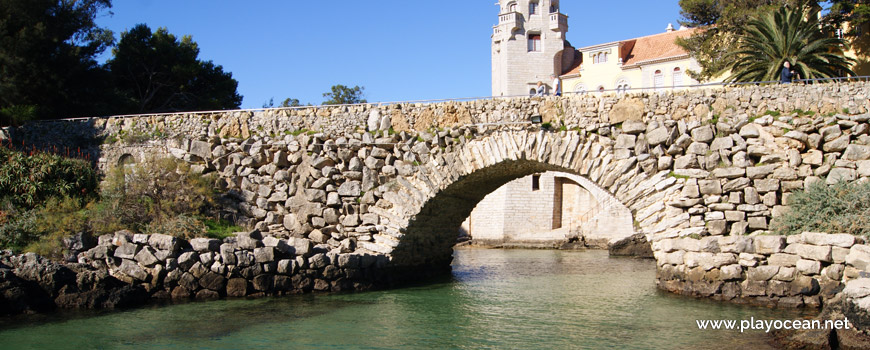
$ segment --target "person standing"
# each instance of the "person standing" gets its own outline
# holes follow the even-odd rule
[[[551,74],[551,78],[553,79],[552,88],[553,86],[554,95],[557,96],[561,96],[562,94],[562,89],[561,82],[559,78],[559,77],[554,74]]]
[[[795,73],[793,72],[795,71],[790,68],[790,62],[786,61],[787,62],[784,62],[783,68],[781,72],[781,78],[780,83],[791,83],[793,78],[794,78]]]

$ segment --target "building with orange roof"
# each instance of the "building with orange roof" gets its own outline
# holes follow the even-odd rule
[[[689,37],[699,29],[682,28],[676,31],[670,23],[664,33],[625,40],[589,46],[576,49],[575,61],[560,75],[565,93],[577,93],[615,91],[619,93],[630,91],[661,91],[687,88],[699,83],[687,74],[689,70],[698,71],[702,68],[683,48],[676,44],[676,39]]]

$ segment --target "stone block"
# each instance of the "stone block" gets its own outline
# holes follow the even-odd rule
[[[135,255],[135,259],[140,265],[144,266],[149,267],[153,266],[159,262],[157,258],[153,253],[153,248],[147,246],[142,249]]]
[[[744,221],[738,221],[740,222],[736,222],[732,223],[730,232],[728,233],[731,235],[745,235],[748,227],[748,222]]]
[[[784,252],[798,255],[805,259],[808,259],[826,262],[832,262],[831,250],[831,246],[819,246],[796,243],[787,246]]]
[[[218,239],[206,238],[194,238],[189,241],[193,249],[198,252],[215,252],[219,251],[222,242]]]
[[[694,142],[699,142],[708,143],[714,139],[714,135],[712,127],[709,125],[705,125],[700,127],[696,128],[691,131],[691,136]]]
[[[716,168],[711,172],[713,176],[717,178],[721,178],[734,179],[743,177],[746,173],[745,169],[737,167],[730,167],[728,168]]]
[[[785,237],[781,236],[757,236],[752,239],[755,244],[755,253],[760,254],[770,254],[777,253],[781,252],[784,247],[785,249]]]
[[[793,281],[795,277],[796,269],[793,267],[781,266],[779,270],[773,279],[780,281]]]
[[[855,242],[855,236],[848,234],[834,234],[815,232],[803,232],[801,236],[804,243],[821,246],[825,245],[834,246],[845,248],[850,248]]]
[[[698,182],[699,186],[699,190],[702,195],[717,195],[723,193],[721,184],[719,180],[699,180]]]
[[[779,271],[779,266],[771,265],[764,265],[756,267],[751,267],[747,269],[747,280],[754,281],[766,281],[772,279]]]
[[[707,230],[709,234],[714,236],[723,235],[728,232],[727,220],[711,220],[706,223]]]
[[[821,269],[821,263],[815,260],[811,260],[801,259],[796,262],[796,268],[798,272],[804,275],[815,275],[820,273]]]
[[[720,279],[725,280],[738,280],[743,278],[743,267],[738,264],[733,264],[731,265],[722,266],[720,270]]]
[[[770,255],[770,256],[767,260],[768,264],[772,265],[793,267],[801,258],[800,256],[792,254],[780,253],[775,253]]]
[[[725,220],[729,222],[740,221],[741,221],[745,220],[746,216],[745,212],[732,210],[729,210],[724,212],[725,216]]]
[[[767,218],[762,216],[757,216],[759,217],[750,217],[747,219],[749,228],[756,229],[760,229],[762,230],[767,229],[768,225],[767,224]]]
[[[773,192],[779,190],[780,180],[774,179],[754,179],[754,185],[755,189],[759,192]]]
[[[124,243],[116,248],[114,252],[114,257],[124,259],[130,259],[130,260],[134,259],[140,248],[140,246],[133,243]]]
[[[242,278],[232,278],[227,281],[226,292],[227,296],[232,297],[243,297],[248,295],[249,289],[249,285],[248,281]]]
[[[845,262],[846,257],[849,253],[851,249],[834,246],[832,248],[832,259],[834,263],[841,264]]]
[[[173,252],[177,252],[180,248],[180,241],[176,237],[163,234],[151,234],[148,241],[149,245],[156,249],[161,250],[167,250]]]
[[[856,269],[866,271],[870,271],[870,245],[857,244],[852,246],[848,255],[846,256],[845,261],[846,264],[852,266]]]
[[[257,263],[268,263],[274,261],[276,256],[274,247],[263,247],[259,248],[254,248],[254,258]]]

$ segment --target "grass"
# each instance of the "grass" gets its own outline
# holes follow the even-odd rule
[[[673,177],[679,179],[688,179],[689,177],[690,176],[676,174],[676,173],[672,171],[668,173],[668,176]]]
[[[228,221],[224,220],[217,220],[207,219],[203,221],[207,229],[206,235],[210,238],[223,239],[228,237],[233,236],[233,233],[243,231],[246,229],[240,226],[234,225]]]

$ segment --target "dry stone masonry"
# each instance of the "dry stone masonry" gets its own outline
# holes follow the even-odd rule
[[[206,297],[282,291],[359,288],[448,268],[458,227],[479,200],[509,180],[546,171],[559,171],[586,178],[595,192],[632,212],[638,234],[651,243],[659,265],[659,285],[677,292],[735,298],[774,298],[782,304],[815,305],[823,288],[866,270],[869,253],[862,242],[837,245],[808,234],[786,238],[767,236],[772,220],[787,210],[789,195],[815,181],[868,181],[870,172],[870,83],[791,85],[701,90],[680,93],[500,99],[426,104],[364,105],[91,119],[37,124],[5,132],[7,137],[32,143],[54,134],[57,143],[96,139],[112,141],[91,147],[104,169],[122,163],[169,156],[191,163],[199,172],[217,174],[227,198],[233,199],[225,214],[257,230],[224,241],[158,242],[170,239],[120,233],[79,256],[83,262],[104,266],[158,294]],[[610,233],[607,245],[636,240],[630,231]],[[551,129],[522,123],[539,114]],[[148,141],[132,143],[129,135],[145,135]]]
[[[658,265],[658,284],[661,288],[675,293],[728,300],[736,300],[765,305],[796,307],[804,306],[819,307],[825,299],[832,298],[843,289],[846,282],[866,276],[870,263],[870,246],[852,235],[805,232],[799,235],[787,236],[770,235],[748,236],[710,236],[699,239],[685,238],[663,239],[652,244]]]

